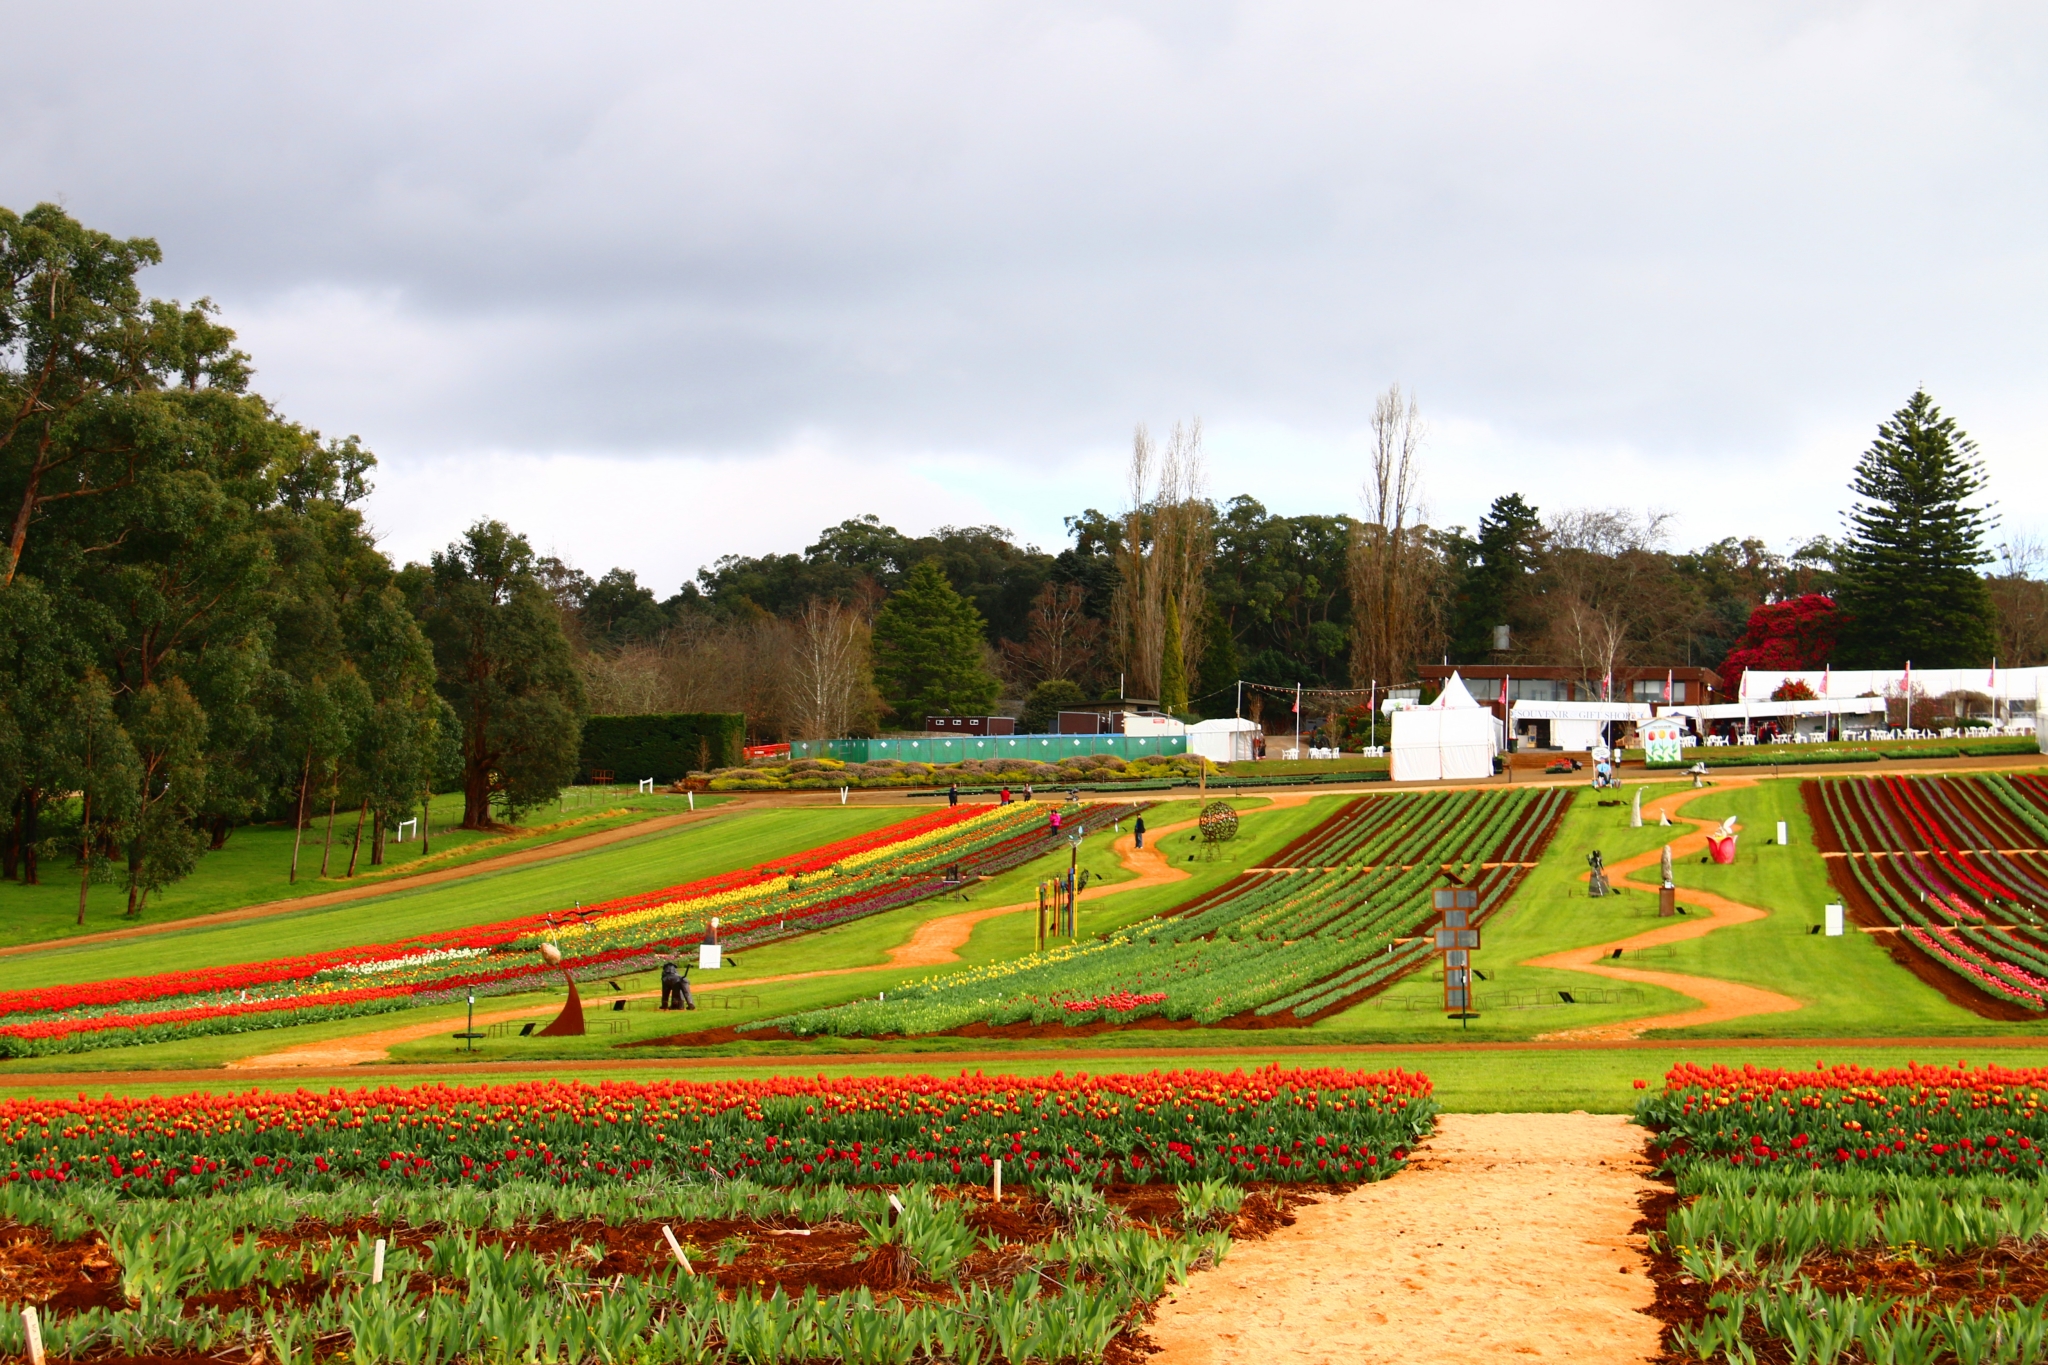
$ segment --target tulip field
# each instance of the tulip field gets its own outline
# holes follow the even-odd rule
[[[1121,929],[1098,941],[1072,942],[1014,960],[945,975],[872,999],[765,1020],[745,1027],[799,1035],[931,1034],[975,1025],[1041,1027],[1163,1018],[1226,1026],[1303,1022],[1347,1006],[1428,961],[1433,948],[1419,933],[1431,914],[1430,894],[1453,871],[1478,892],[1481,922],[1504,902],[1542,850],[1571,796],[1554,789],[1379,794],[1354,800],[1272,858],[1272,868],[1249,871],[1172,912]]]
[[[1860,1362],[1888,1365],[1941,1361],[2036,1361],[2048,1359],[2048,1184],[2043,1181],[2043,1146],[2048,1137],[2048,1072],[1913,1066],[1882,1072],[1844,1065],[1797,1072],[1681,1065],[1637,1108],[1676,1179],[1676,1200],[1652,1220],[1660,1315],[1668,1322],[1667,1344],[1682,1360]]]
[[[939,894],[956,868],[961,876],[1002,871],[1051,850],[1065,836],[1049,831],[1044,810],[1027,805],[974,805],[940,810],[789,858],[638,896],[412,938],[307,956],[99,982],[0,992],[0,1057],[61,1053],[295,1025],[462,999],[463,993],[500,994],[533,989],[552,973],[537,951],[544,942],[559,946],[567,970],[582,977],[644,970],[677,946],[696,942],[712,916],[721,917],[721,941],[735,949],[820,929]],[[1087,806],[1066,828],[1094,829],[1135,812],[1133,805]]]
[[[1809,783],[1807,797],[1836,888],[1867,916],[1897,927],[1900,942],[1967,988],[1961,995],[2034,1012],[2048,1009],[2048,825],[2048,778],[2025,774],[1935,778],[1861,777]]]
[[[34,1304],[50,1355],[256,1362],[643,1361],[1094,1361],[1174,1282],[1227,1254],[1231,1237],[1271,1231],[1310,1192],[1388,1177],[1435,1121],[1428,1082],[1417,1075],[1273,1069],[1118,1076],[495,1086],[0,1103],[0,1308],[0,1355],[24,1354],[22,1307]]]

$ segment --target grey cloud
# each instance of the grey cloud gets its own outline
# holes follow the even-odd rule
[[[765,457],[809,432],[877,460],[973,453],[1019,468],[1063,467],[1115,444],[1135,418],[1202,412],[1215,427],[1269,427],[1341,444],[1390,378],[1411,382],[1434,410],[1495,432],[1494,466],[1438,474],[1466,503],[1519,476],[1541,502],[1579,501],[1515,452],[1618,449],[1770,479],[1816,430],[1865,432],[1922,380],[1982,435],[2039,448],[2044,294],[2043,19],[2025,8],[1890,6],[1162,6],[133,7],[21,5],[0,58],[0,203],[60,196],[91,223],[163,240],[160,292],[214,295],[261,340],[262,383],[292,412],[420,461],[466,450]],[[1832,527],[1831,503],[1799,513],[1812,530]]]

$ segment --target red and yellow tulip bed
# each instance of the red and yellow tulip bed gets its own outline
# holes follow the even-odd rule
[[[381,944],[219,968],[0,993],[0,1057],[62,1053],[312,1023],[460,999],[464,993],[493,994],[531,989],[552,971],[536,951],[544,942],[559,945],[568,971],[584,976],[640,970],[701,935],[712,916],[720,917],[722,941],[734,949],[820,929],[938,894],[955,868],[963,875],[1001,870],[1048,850],[1057,842],[1039,809],[983,805],[944,809],[796,856],[648,894]],[[1132,806],[1087,807],[1069,827],[1095,828],[1132,813]]]
[[[1639,1106],[1638,1119],[1656,1131],[1676,1192],[1651,1206],[1659,1314],[1668,1322],[1667,1343],[1680,1359],[1792,1361],[2027,1361],[2048,1358],[2048,1187],[2042,1178],[2042,1144],[2048,1141],[2048,1070],[1915,1066],[1883,1071],[1817,1064],[1811,1072],[1678,1066]]]
[[[1392,1176],[1435,1119],[1428,1081],[1415,1075],[1273,1068],[1254,1072],[580,1085],[566,1083],[0,1104],[0,1296],[0,1355],[24,1351],[22,1308],[32,1306],[52,1357],[254,1362],[647,1361],[1085,1361],[1134,1356],[1145,1312],[1170,1284],[1227,1254],[1232,1237],[1263,1235],[1314,1193]]]

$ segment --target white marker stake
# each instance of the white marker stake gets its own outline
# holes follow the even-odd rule
[[[996,1202],[1000,1202],[1002,1195],[1002,1161],[998,1158],[994,1161],[993,1180],[993,1197]]]
[[[899,1219],[907,1214],[903,1205],[895,1194],[891,1193],[888,1197],[887,1201]]]
[[[688,802],[688,807],[690,811],[694,812],[694,792],[690,790],[686,795]]]
[[[687,1274],[694,1275],[694,1271],[670,1226],[664,1224],[662,1232],[673,1254],[683,1270]]]
[[[381,1284],[384,1274],[386,1243],[385,1239],[377,1239],[374,1245],[371,1284]]]
[[[1788,822],[1780,820],[1777,824],[1777,843],[1781,846],[1789,846]]]
[[[41,1334],[37,1310],[33,1305],[23,1309],[22,1314],[27,1354],[30,1365],[45,1365],[46,1359]]]

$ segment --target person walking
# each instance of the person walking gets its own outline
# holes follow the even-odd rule
[[[1006,783],[1001,790],[1000,799],[1000,804],[1005,805],[1011,804],[1011,792]]]
[[[959,803],[959,789],[957,781],[949,786],[949,806],[953,807],[957,807]]]
[[[1034,796],[1033,785],[1028,782],[1024,785],[1023,800],[1027,803],[1034,801]]]
[[[1049,811],[1049,826],[1051,831],[1056,834],[1060,831],[1062,822],[1061,813],[1057,807]]]
[[[1145,824],[1142,814],[1134,818],[1134,848],[1142,851],[1145,832]]]

